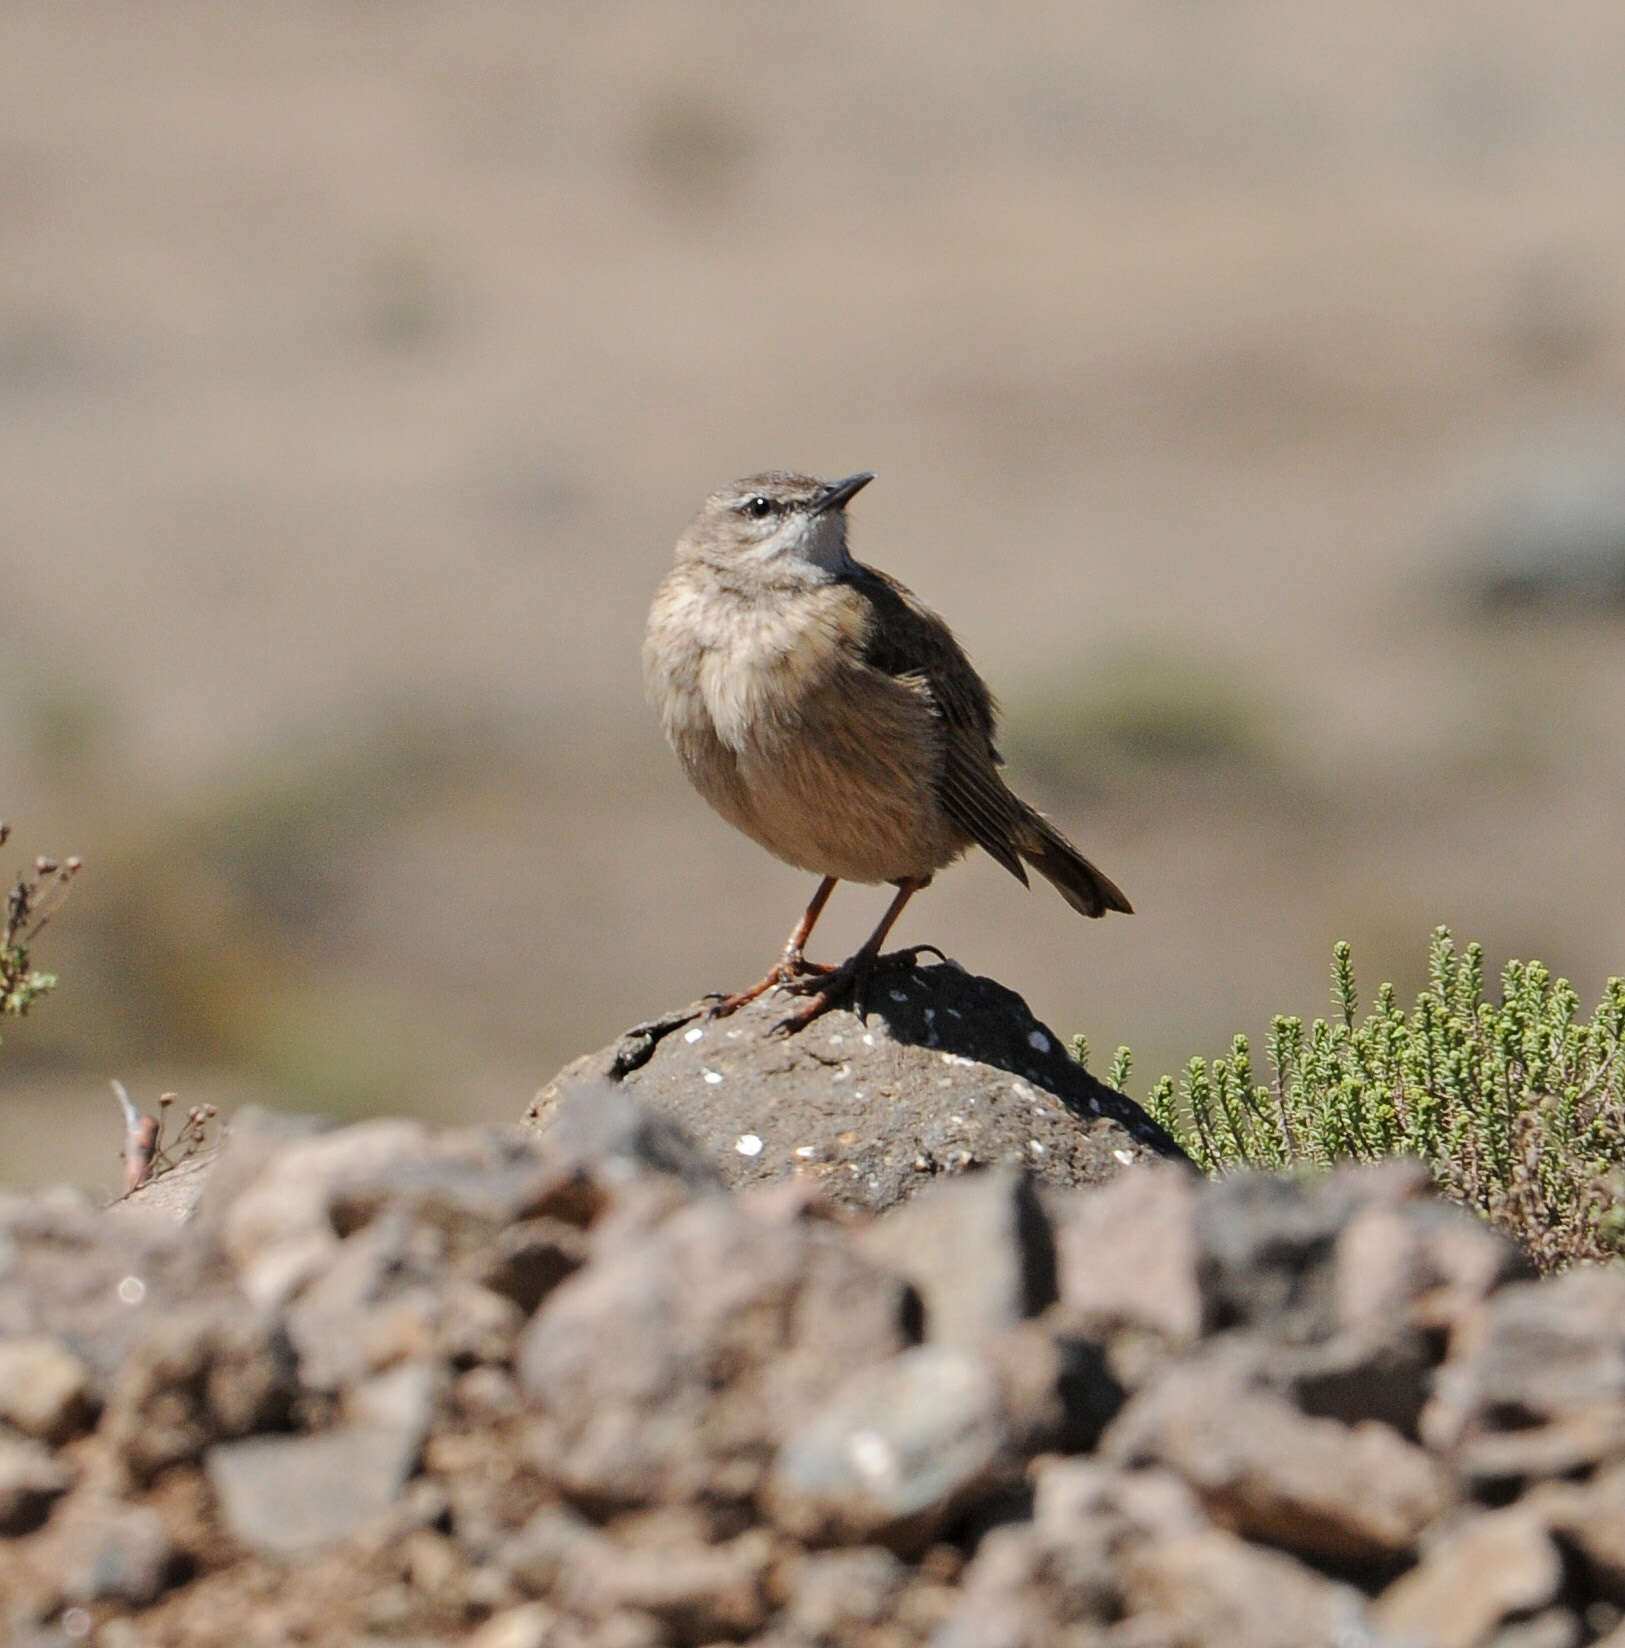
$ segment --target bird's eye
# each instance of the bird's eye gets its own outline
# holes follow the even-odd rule
[[[745,500],[742,506],[744,513],[751,518],[760,520],[775,512],[775,506],[772,500],[760,495],[753,495]]]

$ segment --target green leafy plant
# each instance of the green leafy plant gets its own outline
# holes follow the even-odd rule
[[[1594,1013],[1582,1018],[1576,990],[1539,962],[1508,962],[1495,1000],[1484,995],[1483,951],[1474,943],[1459,952],[1448,929],[1440,927],[1429,944],[1429,984],[1407,1014],[1386,982],[1362,1019],[1349,944],[1335,946],[1332,969],[1334,1013],[1329,1019],[1274,1018],[1267,1042],[1270,1080],[1256,1080],[1248,1039],[1238,1034],[1225,1057],[1191,1060],[1178,1079],[1163,1075],[1144,1103],[1209,1173],[1236,1166],[1269,1169],[1412,1154],[1427,1162],[1444,1192],[1478,1210],[1520,1239],[1543,1268],[1618,1256],[1625,1246],[1625,981],[1611,978]],[[1131,1069],[1131,1053],[1119,1048],[1110,1079],[1120,1087]]]
[[[49,921],[79,869],[80,859],[73,857],[60,861],[44,856],[35,860],[32,875],[21,875],[6,896],[4,919],[0,927],[0,1013],[24,1016],[36,1000],[56,986],[57,976],[34,969],[29,948]],[[0,847],[9,839],[10,826],[0,821]]]

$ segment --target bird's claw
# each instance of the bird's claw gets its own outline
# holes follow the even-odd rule
[[[866,991],[872,969],[872,959],[859,956],[835,967],[828,967],[784,983],[781,988],[788,993],[810,997],[805,1004],[772,1026],[773,1034],[792,1035],[826,1012],[849,998],[850,1008],[860,1021],[866,1018]]]

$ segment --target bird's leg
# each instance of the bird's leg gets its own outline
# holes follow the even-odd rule
[[[823,964],[807,964],[802,953],[812,931],[837,883],[837,877],[824,877],[787,941],[777,972],[779,983],[809,971],[822,973],[834,970]]]
[[[810,1000],[776,1025],[774,1029],[793,1034],[834,1005],[850,991],[861,1017],[865,990],[884,941],[911,897],[924,886],[929,878],[904,878],[897,883],[898,892],[868,940],[851,958],[819,979],[803,978],[787,983],[787,988],[810,994]]]
[[[821,882],[788,939],[779,962],[759,981],[745,990],[718,1001],[709,1011],[710,1018],[727,1016],[774,987],[788,983],[810,972],[822,975],[837,970],[820,964],[808,964],[803,957],[804,947],[839,878],[827,875]]]

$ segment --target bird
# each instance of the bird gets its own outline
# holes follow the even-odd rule
[[[994,698],[944,620],[895,578],[853,558],[848,547],[848,504],[875,477],[866,470],[829,483],[791,470],[748,475],[711,493],[677,541],[674,563],[653,598],[641,653],[647,695],[690,782],[718,814],[778,858],[822,878],[775,965],[756,984],[713,1002],[712,1016],[726,1016],[775,987],[809,998],[774,1028],[792,1034],[850,995],[858,1007],[884,941],[911,897],[975,845],[1026,885],[1031,866],[1084,917],[1133,912],[1127,897],[1046,818],[1012,792],[1000,775]],[[898,889],[877,926],[858,951],[838,966],[807,962],[804,948],[836,884],[842,880]]]

